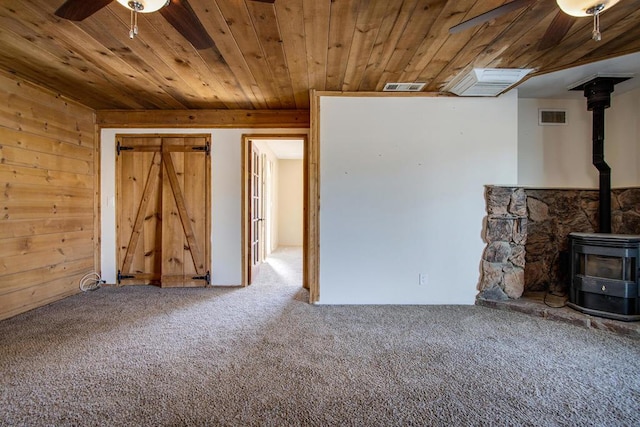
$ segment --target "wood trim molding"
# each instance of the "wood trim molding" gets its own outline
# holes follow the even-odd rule
[[[241,284],[242,288],[248,286],[249,277],[248,272],[249,255],[248,254],[249,228],[247,224],[249,211],[248,194],[248,167],[249,139],[247,135],[242,135],[241,150],[241,263],[242,267]]]
[[[250,249],[249,208],[249,183],[250,141],[255,140],[292,139],[298,139],[303,141],[305,153],[303,161],[304,167],[303,175],[304,175],[303,209],[304,213],[303,224],[303,287],[309,290],[307,269],[309,262],[307,258],[309,253],[308,246],[310,229],[306,213],[310,210],[308,203],[309,197],[308,193],[309,189],[307,178],[307,159],[309,151],[309,136],[305,133],[285,133],[261,134],[242,134],[241,156],[242,160],[241,167],[242,184],[241,197],[242,201],[241,212],[242,258],[242,286],[245,287],[249,285],[249,278],[248,271],[250,267]]]
[[[101,232],[102,216],[101,189],[101,178],[102,174],[101,165],[101,142],[100,133],[98,127],[94,125],[94,169],[93,180],[94,202],[93,200],[94,208],[93,232],[94,238],[94,266],[93,271],[102,276],[101,251],[101,246],[102,236]],[[95,111],[94,114],[94,123],[95,121]]]
[[[235,128],[308,128],[310,123],[309,110],[97,110],[96,115],[96,124],[101,128]]]
[[[320,247],[319,220],[320,196],[320,171],[319,167],[320,157],[320,148],[319,144],[320,132],[319,126],[320,112],[320,92],[311,89],[310,96],[311,111],[310,116],[310,133],[305,156],[305,181],[307,186],[306,190],[305,223],[307,227],[305,251],[304,282],[310,293],[309,302],[313,304],[319,301],[320,293],[319,271],[320,257],[319,251]]]
[[[457,97],[456,95],[445,92],[385,92],[381,91],[377,92],[365,92],[333,91],[316,91],[316,96],[319,97],[374,97],[417,97],[422,98],[445,97]],[[313,114],[313,104],[311,107],[311,114]]]

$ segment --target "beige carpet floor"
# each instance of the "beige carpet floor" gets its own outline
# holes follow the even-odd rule
[[[266,426],[463,426],[470,425],[521,426],[640,426],[640,342],[631,338],[479,306],[315,306],[306,304],[307,292],[300,288],[299,250],[290,248],[277,252],[264,267],[256,284],[248,288],[162,289],[151,287],[103,287],[0,322],[0,426],[189,426],[193,425]]]

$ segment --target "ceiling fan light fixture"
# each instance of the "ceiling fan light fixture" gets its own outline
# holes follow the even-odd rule
[[[596,15],[613,6],[620,1],[618,0],[556,0],[557,4],[563,12],[569,15],[577,17],[583,17]]]
[[[138,34],[137,13],[150,13],[155,12],[166,6],[170,3],[170,0],[117,0],[117,2],[131,10],[131,15],[129,37],[131,40]]]
[[[577,17],[593,16],[594,25],[593,23],[592,39],[595,41],[600,41],[602,37],[600,30],[600,21],[599,17],[601,13],[615,5],[620,0],[556,0],[557,4],[563,12],[569,15]]]
[[[165,6],[169,4],[170,0],[117,0],[117,2],[129,9],[135,12],[146,13],[150,13],[155,12],[159,10]]]

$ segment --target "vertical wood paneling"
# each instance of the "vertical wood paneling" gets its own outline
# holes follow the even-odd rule
[[[182,277],[185,273],[185,269],[193,268],[193,262],[190,266],[186,264],[191,259],[186,259],[185,246],[188,246],[181,221],[179,210],[171,183],[169,172],[162,175],[163,180],[162,187],[162,195],[163,205],[162,214],[163,230],[175,230],[175,232],[167,233],[163,232],[161,245],[162,251],[162,275],[167,276]],[[170,157],[173,163],[178,181],[178,186],[184,189],[184,153],[172,153],[166,152],[163,156]]]
[[[97,238],[94,226],[95,198],[95,133],[94,128],[95,116],[93,111],[10,75],[0,73],[0,99],[7,102],[0,102],[0,184],[4,190],[0,198],[0,319],[6,318],[79,292],[79,279],[85,274],[96,270],[94,254]]]
[[[158,253],[155,249],[159,247],[158,240],[161,234],[156,231],[163,214],[158,210],[160,205],[161,171],[161,154],[154,152],[141,152],[123,151],[116,157],[117,169],[117,194],[118,218],[116,222],[117,231],[118,257],[118,268],[124,275],[155,272],[152,268],[156,265]],[[151,147],[160,148],[162,139],[158,137],[126,137],[118,135],[117,140],[121,146]],[[159,281],[159,276],[149,276],[142,280],[136,281],[135,284],[148,284]]]

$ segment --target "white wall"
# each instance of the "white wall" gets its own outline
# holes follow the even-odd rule
[[[212,244],[212,285],[240,285],[242,280],[241,235],[241,153],[242,135],[264,133],[275,134],[306,133],[307,129],[103,129],[101,133],[101,237],[101,274],[108,283],[115,283],[117,272],[116,260],[115,193],[115,134],[124,134],[159,133],[163,134],[180,133],[208,133],[212,135]]]
[[[598,187],[598,172],[592,164],[592,113],[588,111],[586,98],[580,99],[520,99],[518,105],[518,184],[525,186],[591,188]],[[640,117],[640,89],[619,95],[613,92],[610,108],[605,110],[605,159],[612,169],[612,187],[622,187],[640,185]],[[542,108],[558,108],[567,110],[568,124],[564,126],[538,126],[538,110]]]
[[[283,246],[302,246],[303,242],[303,160],[281,159],[278,162],[278,168],[279,174],[278,185],[279,203],[278,201],[279,244]]]
[[[614,90],[612,96],[611,107],[605,111],[605,159],[612,168],[612,186],[617,187],[640,186],[640,89],[637,90],[617,95]]]
[[[515,184],[517,179],[517,96],[512,93],[498,98],[352,97],[322,97],[320,119],[320,304],[355,303],[394,304],[472,304],[476,296],[480,261],[484,245],[481,235],[485,215],[484,184]],[[427,274],[426,284],[419,285],[419,273]]]

